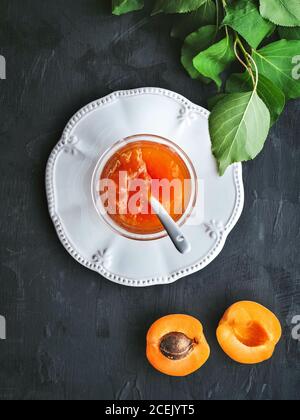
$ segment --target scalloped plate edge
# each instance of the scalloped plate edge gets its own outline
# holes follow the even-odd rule
[[[180,94],[161,88],[139,88],[137,89],[118,91],[92,102],[81,109],[71,118],[63,132],[61,139],[51,153],[47,163],[46,172],[46,191],[49,213],[55,227],[58,236],[62,244],[71,256],[79,263],[85,267],[96,272],[110,281],[119,284],[130,287],[146,287],[150,286],[171,284],[180,279],[200,271],[209,265],[220,254],[224,247],[228,236],[237,223],[242,213],[244,206],[244,189],[242,173],[242,164],[233,164],[234,183],[236,188],[237,196],[234,210],[230,219],[226,226],[217,233],[217,239],[215,245],[209,253],[197,263],[179,271],[174,272],[162,277],[147,278],[138,280],[119,276],[110,272],[101,265],[87,260],[78,253],[68,238],[63,226],[55,209],[55,195],[53,181],[53,177],[56,160],[61,150],[66,147],[67,141],[73,129],[81,119],[89,113],[94,111],[101,107],[106,105],[121,97],[141,95],[146,94],[163,95],[174,99],[190,109],[198,112],[208,119],[210,114],[206,109],[193,103]]]

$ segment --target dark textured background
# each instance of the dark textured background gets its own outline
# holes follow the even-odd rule
[[[142,86],[158,86],[177,91],[202,106],[214,89],[189,80],[179,62],[180,44],[168,37],[173,17],[150,18],[146,12],[136,13],[120,18],[111,16],[108,0],[0,0],[0,53],[7,58],[7,81],[0,81],[0,257],[0,313],[7,317],[8,339],[0,342],[0,399],[300,399],[300,342],[291,339],[291,318],[300,313],[300,273],[299,250],[300,243],[299,162],[300,153],[299,102],[290,103],[280,121],[272,131],[264,151],[257,160],[244,166],[246,197],[245,211],[220,257],[205,270],[173,285],[146,289],[129,289],[110,283],[77,264],[60,245],[48,215],[44,187],[44,172],[47,159],[69,118],[83,105],[112,91]],[[212,350],[211,358],[201,371],[185,379],[174,379],[157,374],[145,361],[145,334],[150,324],[160,316],[175,312],[192,314],[203,321]],[[249,299],[261,302],[277,313],[284,327],[284,336],[272,360],[254,367],[241,366],[230,361],[220,349],[215,338],[216,326],[225,309],[239,299]]]

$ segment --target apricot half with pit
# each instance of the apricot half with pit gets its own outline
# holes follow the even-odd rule
[[[265,361],[271,358],[282,335],[282,330],[280,322],[272,312],[263,306],[254,302],[245,301],[239,302],[233,305],[227,310],[222,319],[217,330],[217,338],[220,345],[224,351],[230,358],[239,363],[246,364],[257,364]]]
[[[171,376],[183,377],[193,373],[202,367],[206,362],[210,355],[210,349],[203,332],[202,324],[196,319],[187,315],[170,315],[160,319],[154,323],[148,331],[147,340],[147,357],[151,365],[161,373]]]

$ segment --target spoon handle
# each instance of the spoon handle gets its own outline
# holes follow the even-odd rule
[[[186,254],[191,251],[191,245],[179,227],[162,205],[158,200],[153,197],[150,198],[150,203],[157,216],[167,232],[174,245],[178,251],[182,254]]]

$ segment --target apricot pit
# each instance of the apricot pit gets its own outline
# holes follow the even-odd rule
[[[168,358],[172,360],[180,360],[186,358],[193,350],[193,340],[189,339],[185,334],[177,332],[172,332],[163,337],[160,344],[160,349],[162,354]]]

